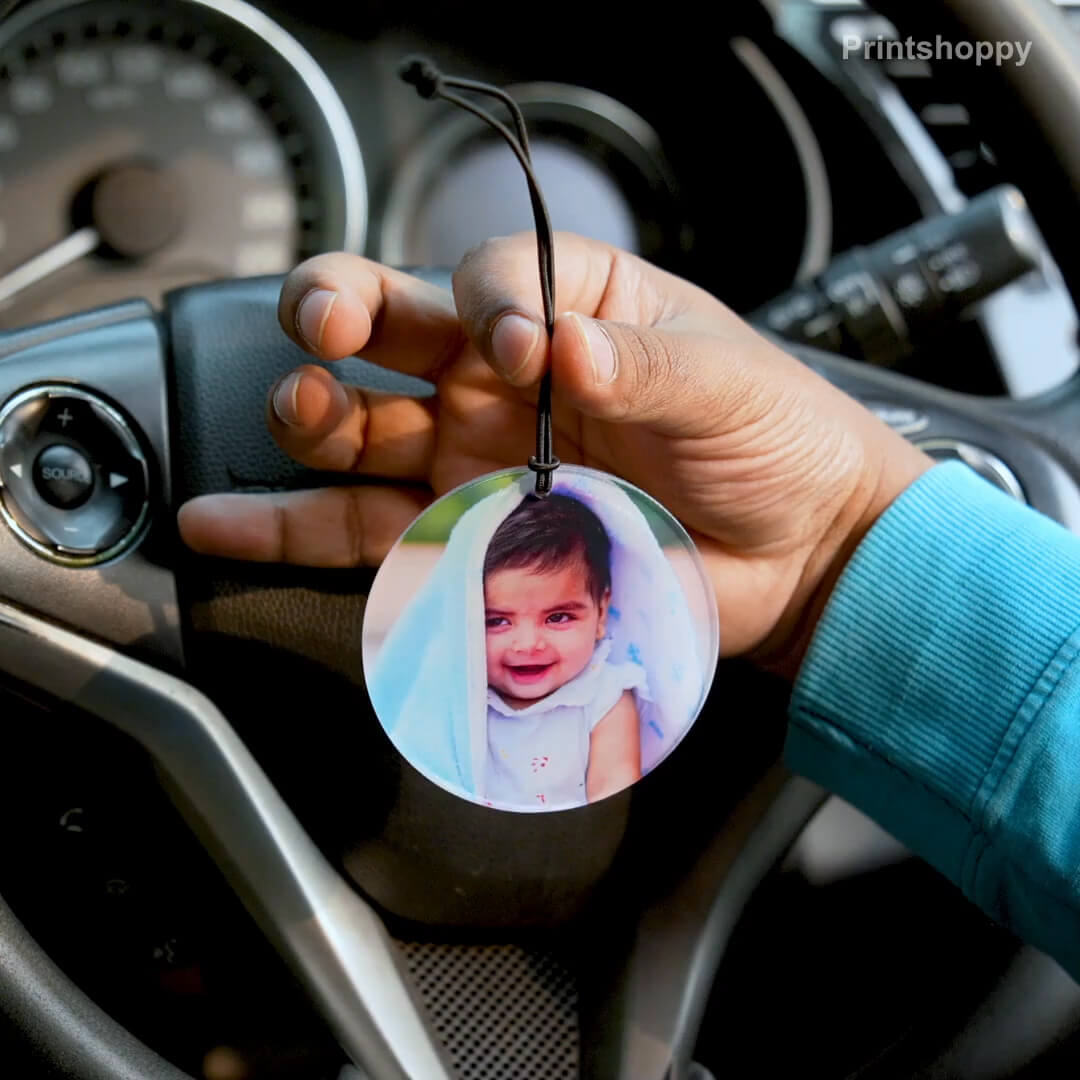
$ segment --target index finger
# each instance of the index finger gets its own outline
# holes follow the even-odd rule
[[[432,379],[466,342],[450,292],[357,255],[335,253],[313,257],[296,267],[284,281],[277,313],[283,329],[296,343],[321,360],[338,360],[361,352],[365,360],[408,374]]]

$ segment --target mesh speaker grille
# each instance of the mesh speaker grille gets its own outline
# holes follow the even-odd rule
[[[460,1080],[579,1080],[578,988],[571,972],[545,951],[511,945],[477,946],[398,942],[435,1030],[445,1045]]]

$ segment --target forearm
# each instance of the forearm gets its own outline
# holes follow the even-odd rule
[[[841,578],[815,634],[795,687],[786,755],[791,766],[858,805],[964,889],[985,911],[1080,974],[1080,679],[1080,540],[990,488],[959,465],[936,468],[904,494],[863,541]]]

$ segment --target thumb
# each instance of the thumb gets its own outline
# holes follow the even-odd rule
[[[740,424],[747,422],[746,407],[752,401],[755,412],[767,410],[781,379],[791,379],[786,356],[763,339],[739,335],[735,340],[694,330],[661,329],[599,320],[568,312],[557,319],[550,357],[554,392],[560,399],[589,417],[615,422],[645,423],[662,435],[691,438],[713,433],[738,416]]]

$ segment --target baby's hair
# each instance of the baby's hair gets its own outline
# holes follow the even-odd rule
[[[584,559],[588,590],[597,603],[611,585],[610,561],[611,541],[602,523],[595,513],[580,501],[570,496],[554,494],[543,499],[528,495],[497,529],[487,549],[484,565],[484,578],[499,570],[533,568],[539,573],[547,573],[560,568],[576,558]]]

